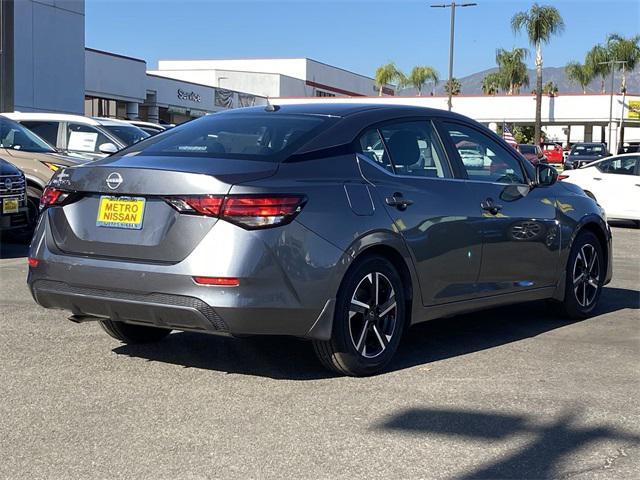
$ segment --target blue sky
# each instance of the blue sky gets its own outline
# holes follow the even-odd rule
[[[308,57],[370,76],[380,64],[393,60],[404,71],[419,63],[434,66],[444,78],[447,72],[449,27],[449,10],[427,7],[432,3],[443,3],[443,0],[425,1],[401,0],[390,1],[362,0],[289,1],[245,0],[226,1],[210,0],[86,0],[86,46],[145,59],[150,68],[155,68],[159,59],[244,58]],[[628,36],[640,33],[640,2],[636,0],[558,0],[539,3],[554,4],[560,11],[567,25],[564,34],[555,38],[543,51],[545,66],[564,66],[569,60],[582,60],[587,50],[613,32]],[[495,48],[527,46],[526,38],[512,33],[509,21],[515,12],[527,9],[533,1],[475,0],[480,6],[456,10],[456,54],[454,75],[460,77],[494,66]],[[532,54],[527,62],[533,66]]]

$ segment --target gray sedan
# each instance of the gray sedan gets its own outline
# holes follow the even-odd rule
[[[382,371],[397,350],[402,334],[414,323],[504,304],[549,299],[569,318],[584,318],[595,310],[603,285],[611,280],[611,235],[601,208],[578,187],[557,180],[555,169],[543,163],[533,167],[499,137],[476,122],[454,113],[416,107],[346,104],[314,104],[239,109],[204,117],[143,141],[105,159],[57,172],[42,198],[43,213],[31,246],[28,282],[35,300],[44,307],[69,310],[72,322],[98,321],[108,334],[126,343],[161,341],[174,329],[231,335],[289,335],[310,339],[322,364],[344,375],[370,375]]]

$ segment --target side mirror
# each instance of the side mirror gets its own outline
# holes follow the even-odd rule
[[[99,150],[101,153],[108,154],[112,154],[117,152],[118,148],[112,143],[104,143],[100,145],[99,146]]]
[[[558,173],[556,169],[545,163],[538,163],[536,166],[536,173],[535,186],[550,186],[556,183],[558,177]]]

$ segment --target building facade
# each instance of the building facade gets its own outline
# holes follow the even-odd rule
[[[196,82],[214,87],[223,87],[238,90],[265,97],[323,97],[368,96],[379,93],[374,79],[308,58],[287,58],[283,59],[238,59],[216,60],[159,60],[158,69],[151,73],[169,77]],[[392,86],[384,86],[383,95],[395,95]]]

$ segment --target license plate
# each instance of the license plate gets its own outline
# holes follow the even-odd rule
[[[145,205],[145,199],[138,197],[124,197],[102,196],[100,199],[96,226],[129,229],[141,229],[143,220]]]
[[[19,199],[15,198],[4,198],[2,204],[2,213],[4,214],[17,213],[19,209]]]

